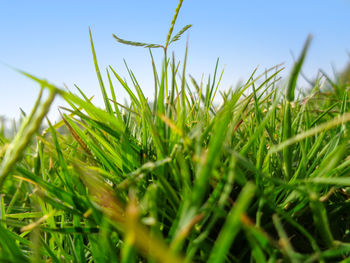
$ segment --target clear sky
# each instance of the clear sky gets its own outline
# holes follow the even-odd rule
[[[0,61],[16,67],[48,80],[60,86],[64,83],[74,91],[73,84],[77,84],[88,96],[96,95],[96,102],[101,103],[98,83],[94,70],[89,40],[88,27],[91,26],[96,50],[101,71],[111,64],[122,76],[127,76],[123,64],[124,57],[137,77],[147,96],[153,96],[153,81],[149,55],[147,49],[125,46],[116,42],[112,37],[112,32],[124,39],[163,44],[178,0],[82,1],[47,1],[0,0]],[[175,29],[174,33],[187,24],[193,24],[193,28],[189,30],[189,49],[188,72],[198,79],[202,73],[208,74],[213,72],[216,60],[219,56],[221,68],[225,65],[225,72],[221,88],[225,89],[241,80],[245,80],[258,64],[262,70],[285,61],[287,67],[286,74],[290,71],[293,59],[291,53],[298,54],[308,34],[315,36],[303,70],[311,79],[320,68],[331,74],[333,65],[337,71],[341,71],[349,60],[350,44],[350,0],[277,0],[251,0],[247,1],[221,0],[184,0]],[[11,118],[19,116],[19,107],[29,112],[39,90],[37,85],[0,63],[0,115],[5,115]],[[174,46],[177,58],[182,60],[185,48],[186,36]],[[58,100],[49,115],[56,119],[57,105],[63,102]],[[123,101],[124,93],[118,87],[119,100]],[[160,55],[160,51],[154,51],[159,63]]]

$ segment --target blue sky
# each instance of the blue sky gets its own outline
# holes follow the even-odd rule
[[[77,84],[88,96],[96,95],[95,102],[101,104],[98,82],[94,71],[87,27],[91,26],[99,64],[102,71],[110,64],[122,75],[126,77],[123,61],[124,57],[141,84],[147,96],[153,96],[153,81],[148,50],[121,45],[112,38],[113,33],[125,39],[147,42],[163,43],[178,1],[174,0],[122,1],[118,0],[112,1],[26,1],[2,0],[0,6],[0,61],[11,65],[46,79],[60,86],[64,83],[74,91],[73,84]],[[266,1],[184,0],[175,29],[175,32],[187,24],[194,24],[189,33],[189,49],[188,72],[199,80],[202,73],[208,74],[213,72],[216,60],[219,56],[221,68],[226,66],[222,86],[223,90],[246,78],[258,64],[262,70],[285,61],[286,68],[285,75],[289,72],[293,61],[291,53],[298,54],[308,34],[315,36],[303,70],[311,79],[320,68],[332,75],[332,66],[341,71],[349,60],[350,45],[349,22],[350,0],[302,0],[284,1],[270,0]],[[19,116],[19,107],[29,112],[39,90],[37,85],[0,63],[0,114],[13,118]],[[186,37],[174,45],[174,50],[178,59],[182,59],[184,55]],[[61,105],[63,101],[57,100],[50,114],[53,119],[57,118],[57,105]],[[119,86],[117,91],[119,100],[123,101],[125,94]],[[160,63],[161,54],[160,50],[154,54]]]

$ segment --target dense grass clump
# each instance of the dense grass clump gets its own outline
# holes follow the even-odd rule
[[[164,49],[164,59],[161,67],[158,71],[151,52],[155,95],[152,100],[144,97],[141,85],[128,67],[131,85],[110,66],[107,70],[108,85],[103,81],[98,65],[91,33],[91,43],[95,68],[104,100],[104,109],[97,108],[78,86],[79,96],[26,73],[21,72],[41,85],[41,91],[32,112],[25,117],[15,137],[11,141],[2,128],[0,135],[0,261],[11,262],[260,262],[345,262],[350,250],[349,198],[350,192],[349,126],[350,116],[347,84],[334,82],[324,75],[315,81],[313,87],[306,94],[296,93],[297,80],[311,40],[308,39],[287,81],[280,80],[279,74],[284,69],[277,66],[257,75],[256,70],[247,81],[235,89],[219,92],[221,76],[217,63],[214,74],[206,81],[197,81],[186,73],[187,50],[183,63],[177,62],[174,54],[168,58],[168,46],[179,39],[190,26],[185,27],[172,37],[173,29],[182,1],[180,2],[164,45],[128,41],[114,36],[122,44]],[[62,120],[53,125],[47,120],[48,129],[39,132],[43,120],[55,96],[62,96],[71,107],[62,109]],[[120,104],[111,78],[115,78],[131,97],[129,105]],[[221,104],[214,103],[214,97],[221,95]]]

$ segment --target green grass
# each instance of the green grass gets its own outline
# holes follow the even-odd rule
[[[32,75],[19,71],[40,85],[41,91],[31,113],[24,117],[15,138],[10,138],[0,128],[0,262],[303,262],[348,262],[347,258],[350,254],[350,227],[349,220],[350,178],[348,88],[344,82],[333,81],[326,76],[316,79],[311,90],[297,94],[297,80],[311,40],[307,41],[287,80],[281,80],[279,76],[283,68],[277,66],[259,74],[256,69],[247,81],[235,89],[219,88],[222,75],[218,60],[213,75],[206,81],[193,79],[186,71],[187,49],[182,63],[174,55],[168,56],[169,45],[179,40],[190,25],[186,26],[173,36],[173,30],[182,2],[180,1],[164,45],[129,41],[113,36],[117,41],[125,44],[149,48],[154,78],[154,98],[145,98],[141,83],[127,66],[129,83],[110,66],[107,71],[105,83],[99,69],[91,31],[90,35],[93,59],[105,107],[99,108],[76,86],[79,96]],[[43,120],[55,96],[61,96],[71,107],[62,109],[62,120],[54,124]],[[129,105],[119,104],[118,89],[112,85],[115,80],[129,95]],[[164,59],[158,69],[151,53],[152,48],[164,49]],[[43,122],[48,128],[40,130]]]

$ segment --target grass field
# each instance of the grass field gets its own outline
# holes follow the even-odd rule
[[[186,71],[187,50],[181,63],[173,54],[168,54],[168,47],[178,40],[192,25],[187,26],[174,35],[173,30],[182,2],[180,1],[164,45],[126,41],[114,35],[115,40],[124,44],[149,48],[154,76],[154,98],[144,98],[142,84],[128,67],[129,83],[110,66],[104,83],[99,69],[91,31],[90,36],[95,68],[104,102],[104,109],[99,108],[76,86],[77,95],[30,74],[19,71],[40,85],[40,93],[31,113],[24,114],[20,127],[13,138],[6,135],[2,127],[0,135],[0,262],[211,262],[350,262],[347,258],[350,254],[350,185],[349,112],[348,85],[340,79],[333,81],[325,75],[319,77],[308,90],[297,90],[297,81],[312,38],[307,39],[300,55],[287,80],[279,77],[283,67],[277,66],[261,73],[256,70],[246,82],[234,89],[226,90],[219,85],[223,72],[217,62],[214,73],[206,81],[193,79]],[[45,117],[55,96],[61,96],[71,107],[61,109],[62,120],[52,125]],[[113,87],[114,78],[129,95],[129,105],[122,105],[118,99],[118,90]],[[156,48],[164,50],[164,60],[158,69],[151,53]]]

